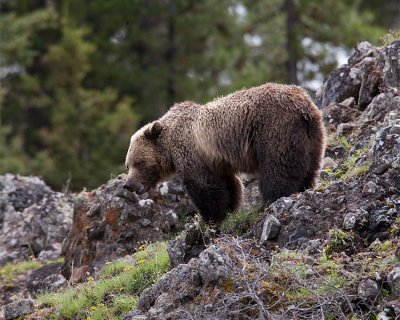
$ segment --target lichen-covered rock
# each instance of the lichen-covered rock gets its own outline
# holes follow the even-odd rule
[[[81,281],[88,271],[91,272],[104,263],[127,254],[134,253],[141,243],[149,241],[153,242],[167,238],[169,232],[179,230],[181,226],[178,217],[194,213],[194,208],[179,183],[172,181],[161,183],[157,189],[138,197],[122,188],[125,178],[123,174],[96,189],[90,192],[82,192],[76,197],[75,202],[72,228],[64,244],[63,253],[65,260],[61,273],[68,279],[75,281]]]
[[[393,294],[399,296],[400,294],[400,264],[397,264],[393,269],[388,275],[387,277],[387,281]]]
[[[359,118],[353,119],[352,126],[353,130],[342,130],[343,136],[348,138],[354,146],[347,153],[356,158],[354,167],[346,168],[349,172],[354,171],[353,177],[350,173],[349,178],[336,180],[335,171],[340,170],[345,156],[330,153],[339,166],[335,169],[329,168],[330,173],[323,176],[326,178],[335,177],[329,186],[321,189],[311,190],[286,198],[281,198],[265,210],[265,218],[260,221],[255,228],[255,233],[261,238],[266,221],[272,215],[278,220],[281,225],[276,241],[280,245],[299,248],[309,247],[309,241],[313,239],[324,239],[329,230],[333,228],[356,231],[361,238],[372,241],[379,237],[382,241],[390,236],[389,229],[394,222],[400,210],[400,202],[398,198],[398,191],[400,187],[400,97],[392,92],[377,95]],[[276,242],[272,241],[271,246]]]
[[[27,277],[26,286],[29,292],[33,293],[53,291],[67,286],[67,281],[64,276],[61,275],[61,267],[62,263],[52,263],[44,266],[31,272]]]
[[[386,87],[395,88],[400,89],[400,40],[397,40],[384,47],[380,50],[379,63],[383,73],[383,82]]]
[[[5,305],[4,310],[4,316],[6,320],[16,319],[26,315],[32,312],[34,308],[34,305],[32,300],[28,299],[24,299]]]
[[[222,319],[221,315],[217,315],[213,310],[222,304],[222,298],[236,286],[243,287],[248,268],[255,264],[251,253],[258,253],[261,261],[266,253],[254,240],[240,240],[228,237],[223,237],[215,240],[214,244],[209,246],[196,258],[192,258],[188,263],[179,265],[163,276],[152,286],[146,289],[141,293],[136,310],[125,315],[124,320],[149,319],[189,319],[196,315],[214,313],[215,319]],[[238,283],[236,284],[234,279],[238,279]]]
[[[338,109],[329,105],[340,103],[346,99],[350,98],[354,98],[358,109],[363,110],[368,106],[375,96],[382,92],[393,92],[397,94],[400,86],[400,41],[395,41],[388,46],[377,48],[366,42],[362,42],[357,45],[353,54],[349,59],[347,63],[331,73],[327,80],[317,94],[320,106],[323,108],[330,108],[329,113],[337,113],[342,114],[341,118],[351,116],[353,112],[348,112],[348,108],[344,107],[343,113]],[[329,120],[329,115],[324,117]],[[344,119],[344,123],[349,121]]]
[[[37,256],[43,251],[50,250],[55,250],[55,247],[59,247],[67,235],[72,223],[72,214],[73,210],[71,196],[61,193],[52,191],[40,178],[34,177],[24,177],[7,174],[0,177],[0,265],[12,260],[26,258],[33,254]]]
[[[198,257],[200,254],[206,247],[209,243],[212,236],[212,232],[202,230],[200,225],[197,222],[192,224],[186,224],[184,232],[179,236],[175,239],[170,241],[168,247],[168,252],[172,267],[174,267],[182,263],[188,263],[191,258]]]
[[[364,279],[359,283],[358,290],[358,295],[363,298],[366,299],[373,299],[378,295],[380,291],[378,283],[375,280],[371,279]]]

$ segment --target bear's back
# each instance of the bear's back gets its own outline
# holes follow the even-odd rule
[[[287,127],[292,125],[293,121],[299,121],[308,120],[319,116],[319,112],[309,96],[302,88],[297,86],[268,83],[260,86],[238,91],[224,97],[218,98],[197,109],[195,118],[192,125],[192,129],[197,149],[211,162],[218,162],[235,163],[234,167],[247,172],[256,170],[258,165],[254,159],[256,159],[253,146],[255,139],[269,139],[277,143],[277,136],[281,135],[279,140],[284,139]]]

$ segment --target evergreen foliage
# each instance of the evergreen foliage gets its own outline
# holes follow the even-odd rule
[[[391,9],[397,0],[386,1],[383,7],[379,1],[350,0],[346,1],[325,0],[317,2],[308,0],[242,0],[200,1],[178,0],[139,1],[117,0],[59,1],[17,0],[1,2],[0,39],[0,174],[7,172],[40,175],[54,187],[60,188],[70,180],[72,189],[92,188],[106,181],[111,175],[123,172],[124,158],[131,134],[142,124],[160,116],[175,102],[189,99],[202,103],[221,95],[268,81],[281,82],[297,82],[307,87],[309,80],[320,79],[336,66],[336,49],[348,50],[360,40],[368,40],[376,43],[390,28],[396,31],[399,12]],[[296,68],[294,76],[289,76],[289,65]],[[290,8],[293,19],[287,19]]]

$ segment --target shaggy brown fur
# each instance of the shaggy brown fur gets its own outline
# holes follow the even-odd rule
[[[243,90],[215,100],[205,105],[199,105],[192,102],[185,102],[175,105],[160,119],[145,126],[132,136],[130,145],[126,158],[126,164],[129,171],[125,187],[130,190],[140,193],[145,192],[159,181],[174,173],[181,177],[191,198],[206,221],[220,221],[230,212],[238,208],[242,197],[242,185],[240,179],[235,175],[239,172],[258,173],[260,178],[260,189],[265,204],[271,203],[278,198],[310,188],[316,183],[324,150],[324,130],[320,113],[306,92],[301,87],[268,83],[257,87]]]

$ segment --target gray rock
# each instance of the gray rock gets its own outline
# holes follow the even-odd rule
[[[388,115],[392,111],[397,111],[400,107],[400,96],[395,95],[394,93],[388,92],[384,92],[376,95],[368,106],[363,112],[360,116],[360,121],[368,121],[372,120],[379,121],[383,121],[386,115]]]
[[[105,184],[90,192],[85,191],[76,196],[74,202],[74,217],[71,230],[64,244],[63,253],[65,260],[62,269],[62,274],[69,280],[73,275],[74,281],[80,281],[84,279],[87,271],[91,272],[96,268],[100,268],[105,261],[109,261],[127,254],[134,253],[141,243],[158,241],[169,237],[168,232],[181,229],[182,225],[178,217],[188,214],[193,214],[195,209],[190,200],[182,191],[178,181],[163,182],[160,186],[139,197],[122,188],[126,176],[121,174],[118,178],[112,179]],[[72,275],[72,265],[75,273]]]
[[[21,259],[29,257],[32,253],[36,255],[45,250],[52,250],[51,247],[54,243],[61,243],[67,235],[72,223],[72,217],[73,209],[71,196],[52,191],[42,180],[36,177],[24,177],[7,174],[0,177],[0,251],[5,252],[8,257],[0,260],[13,260],[12,255],[7,254],[13,252]]]
[[[140,295],[137,306],[139,310],[148,310],[153,307],[159,310],[170,309],[172,305],[178,306],[180,301],[189,300],[198,294],[201,284],[201,279],[196,267],[192,264],[181,264],[160,278],[156,284],[144,290]]]
[[[400,295],[400,264],[397,264],[387,276],[387,281],[391,290],[392,293],[396,295]]]
[[[337,126],[336,135],[338,137],[349,134],[359,127],[360,126],[356,123],[342,123]]]
[[[62,263],[53,263],[44,266],[31,272],[28,277],[26,286],[29,292],[33,293],[54,291],[67,286],[67,280],[62,276],[60,272]]]
[[[343,101],[348,98],[353,97],[358,97],[358,93],[360,89],[361,83],[360,68],[352,67],[348,65],[344,65],[339,68],[331,73],[325,85],[325,89],[322,94],[320,98],[320,103],[322,108],[326,107],[332,103],[338,103]]]
[[[380,292],[379,287],[376,281],[371,279],[364,279],[359,283],[358,288],[358,295],[363,298],[366,299],[374,299],[379,293]]]
[[[373,45],[366,41],[361,41],[355,46],[355,50],[352,56],[348,59],[348,64],[352,65],[356,64],[364,59],[364,58],[375,54],[377,50]]]
[[[377,192],[378,187],[373,181],[369,181],[364,187],[363,189],[363,193],[366,194],[373,194]]]
[[[268,215],[265,220],[260,239],[261,242],[274,239],[278,236],[281,225],[278,219],[272,215]]]
[[[204,284],[214,284],[224,280],[229,279],[232,272],[233,263],[227,254],[222,250],[214,245],[212,245],[209,247],[200,254],[198,261],[198,270],[200,275],[202,279]]]
[[[32,300],[27,299],[23,299],[15,302],[13,302],[4,306],[4,316],[6,320],[15,319],[31,313],[34,309],[34,305],[32,301]]]
[[[348,230],[355,229],[359,229],[363,227],[367,224],[368,220],[368,215],[369,215],[367,211],[361,208],[360,208],[355,211],[351,212],[349,212],[344,216],[343,223],[343,229]]]
[[[174,267],[182,263],[188,263],[191,259],[195,257],[197,258],[200,254],[206,247],[210,240],[210,233],[202,231],[200,227],[196,222],[192,224],[186,224],[184,232],[180,236],[173,240],[169,242],[167,251],[172,265]]]
[[[324,170],[328,168],[328,166],[331,170],[335,170],[338,166],[338,165],[333,159],[329,157],[325,157],[323,160],[322,166],[322,170]]]
[[[379,63],[383,71],[383,82],[386,87],[395,88],[400,88],[400,40],[398,40],[393,42],[389,45],[384,47],[380,50]]]

